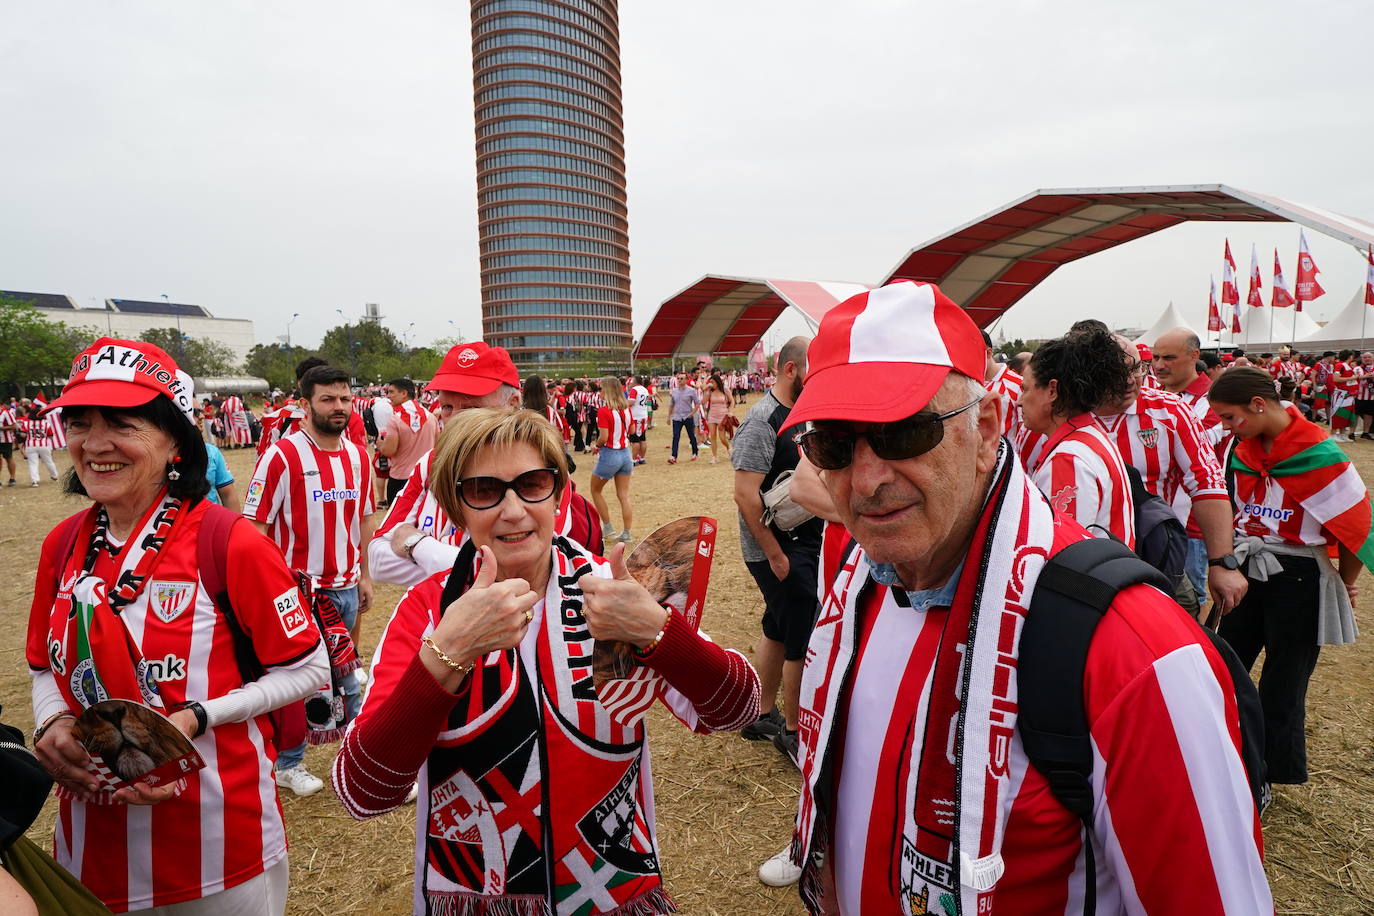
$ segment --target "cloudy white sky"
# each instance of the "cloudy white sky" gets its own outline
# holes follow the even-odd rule
[[[833,0],[621,0],[635,331],[641,333],[661,300],[706,272],[877,282],[908,249],[1036,188],[1219,182],[1374,219],[1374,114],[1369,103],[1371,8],[1365,0],[1107,3],[1078,0],[964,3]],[[110,297],[197,302],[221,316],[252,318],[260,341],[280,336],[295,311],[294,340],[313,343],[342,307],[351,317],[374,300],[398,334],[415,321],[412,341],[480,332],[469,11],[463,2],[183,2],[49,2],[5,4],[0,28],[0,288],[69,293],[83,306]],[[1226,234],[1245,273],[1251,242],[1258,243],[1267,286],[1272,246],[1280,247],[1291,284],[1298,229],[1281,224],[1179,227],[1064,268],[1004,316],[1007,335],[1050,335],[1084,314],[1147,327],[1170,300],[1200,319]],[[1329,295],[1315,304],[1316,317],[1332,317],[1363,281],[1363,262],[1348,245],[1308,232]]]

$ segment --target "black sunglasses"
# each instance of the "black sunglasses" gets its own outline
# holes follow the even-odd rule
[[[557,468],[540,468],[525,472],[510,481],[492,476],[479,476],[464,478],[457,481],[456,488],[463,503],[475,510],[483,510],[495,507],[503,500],[508,490],[514,491],[518,498],[527,503],[540,503],[551,497],[556,490],[559,474]]]
[[[944,422],[982,403],[980,398],[957,409],[941,414],[923,411],[902,420],[886,423],[872,423],[863,431],[855,431],[850,424],[819,421],[808,424],[808,428],[795,436],[794,440],[810,463],[822,470],[840,470],[851,465],[857,440],[865,439],[876,456],[884,460],[903,460],[917,457],[930,451],[940,444],[944,435]]]

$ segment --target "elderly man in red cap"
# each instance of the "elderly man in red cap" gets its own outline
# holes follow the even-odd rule
[[[451,569],[464,533],[447,518],[428,486],[433,454],[432,449],[421,456],[370,544],[368,553],[374,580],[411,586],[438,572]],[[426,390],[437,394],[439,419],[442,423],[461,410],[480,407],[521,407],[520,377],[506,349],[478,342],[458,344],[449,350]],[[556,531],[600,555],[603,547],[600,519],[592,505],[570,486],[563,489],[555,520]]]
[[[799,706],[803,787],[791,858],[802,867],[801,895],[811,913],[849,914],[934,913],[984,916],[1095,910],[1098,914],[1263,913],[1273,906],[1263,870],[1258,814],[1242,761],[1233,683],[1218,650],[1172,600],[1150,585],[1127,585],[1111,593],[1077,660],[1084,673],[1065,687],[1083,714],[1076,801],[1059,794],[1029,759],[1023,728],[1041,690],[1019,692],[1024,626],[1040,574],[1068,546],[1100,548],[1072,518],[1058,516],[1025,476],[1000,430],[998,407],[983,387],[985,361],[979,331],[967,315],[932,285],[902,281],[853,297],[827,313],[809,350],[806,384],[787,421],[829,496],[838,523],[828,525],[821,550],[821,610],[809,648]],[[1035,604],[1057,626],[1065,598]],[[1049,659],[1070,670],[1066,650],[1050,639]]]

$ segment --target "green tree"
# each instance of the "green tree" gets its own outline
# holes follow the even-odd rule
[[[245,363],[245,370],[248,375],[266,379],[272,388],[289,391],[295,386],[295,368],[302,360],[317,354],[308,348],[296,346],[288,348],[283,346],[257,344],[250,350]]]
[[[231,348],[212,339],[184,337],[174,328],[155,328],[144,331],[140,336],[139,340],[158,346],[176,360],[180,369],[194,377],[202,378],[236,374],[241,371]]]
[[[404,356],[404,348],[395,333],[375,322],[359,322],[336,326],[325,333],[319,348],[319,355],[334,365],[352,372],[359,383],[371,383],[381,380],[385,369],[397,366],[388,359]]]
[[[69,375],[73,357],[94,339],[96,333],[84,328],[70,328],[61,322],[48,321],[31,303],[0,295],[0,378],[13,393],[24,396],[29,386],[36,384],[54,388]]]

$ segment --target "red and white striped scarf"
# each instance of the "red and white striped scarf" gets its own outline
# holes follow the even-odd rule
[[[1014,661],[1028,601],[1054,541],[1054,518],[1050,507],[1029,480],[1003,440],[998,461],[938,648],[926,718],[913,724],[925,738],[907,746],[920,749],[919,759],[909,762],[915,778],[915,805],[902,813],[902,848],[898,857],[902,886],[928,886],[930,901],[942,900],[946,913],[991,916],[995,885],[1005,871],[1000,852],[1010,805],[1009,753],[1017,718]],[[860,616],[873,593],[880,601],[887,588],[870,581],[871,563],[857,548],[827,590],[811,641],[802,687],[799,721],[803,783],[791,858],[803,864],[801,894],[811,912],[833,912],[834,903],[820,869],[834,867],[827,862],[835,762],[829,758],[838,742],[839,699],[854,671]]]

